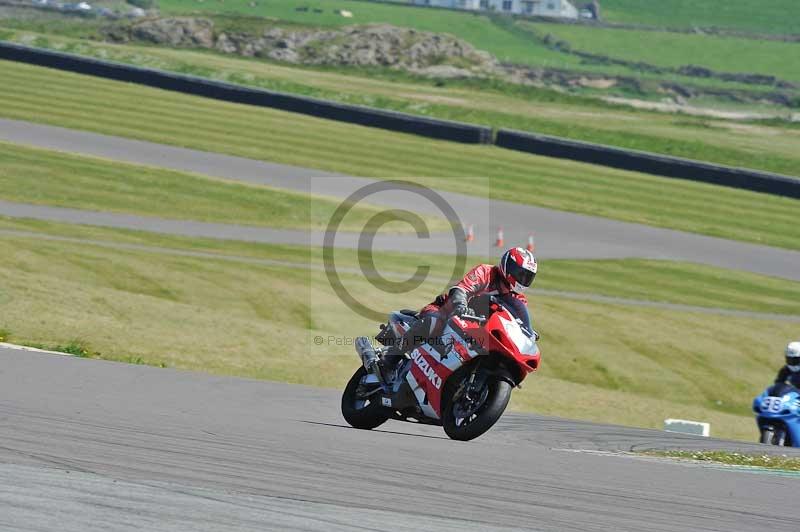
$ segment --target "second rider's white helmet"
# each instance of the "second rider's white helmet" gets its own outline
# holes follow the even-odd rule
[[[791,372],[796,372],[800,371],[800,341],[790,342],[787,347],[785,353],[786,365]]]

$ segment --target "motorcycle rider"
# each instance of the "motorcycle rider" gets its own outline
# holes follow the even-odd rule
[[[795,341],[788,344],[785,351],[785,356],[786,364],[780,370],[775,380],[775,384],[782,384],[787,383],[793,386],[800,388],[800,341]]]
[[[480,264],[471,269],[455,286],[451,287],[447,293],[439,295],[434,301],[422,308],[417,320],[404,335],[396,349],[392,350],[383,357],[384,367],[388,370],[393,369],[402,356],[424,342],[429,342],[440,335],[447,320],[453,316],[461,316],[466,313],[470,300],[477,296],[486,295],[493,295],[498,297],[511,307],[515,315],[523,321],[523,326],[530,330],[531,324],[524,292],[534,281],[538,268],[537,262],[533,254],[524,248],[516,247],[508,250],[502,255],[498,264]]]

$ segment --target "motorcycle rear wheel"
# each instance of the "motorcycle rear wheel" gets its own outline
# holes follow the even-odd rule
[[[500,379],[490,378],[486,382],[480,396],[485,397],[479,407],[472,413],[465,424],[463,418],[460,423],[455,411],[458,407],[459,398],[447,397],[442,416],[442,422],[445,433],[453,440],[468,441],[478,437],[487,431],[497,422],[504,412],[510,399],[512,387],[508,382]]]
[[[377,427],[386,422],[390,417],[390,413],[377,400],[378,395],[373,395],[373,401],[359,397],[358,390],[362,379],[368,372],[361,366],[354,374],[349,381],[342,395],[341,406],[342,415],[349,425],[355,428],[369,430]]]

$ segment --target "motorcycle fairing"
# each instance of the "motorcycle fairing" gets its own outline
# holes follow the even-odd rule
[[[390,312],[389,323],[396,338],[399,340],[416,320],[416,318],[410,315],[397,311]]]
[[[788,433],[789,441],[793,447],[800,447],[800,390],[793,388],[788,388],[778,394],[774,394],[772,385],[753,400],[753,409],[756,414],[756,421],[760,431],[767,425],[782,425]]]
[[[433,345],[426,343],[419,346],[410,353],[411,360],[404,378],[415,398],[420,409],[425,416],[435,420],[441,419],[442,411],[442,396],[444,385],[449,377],[462,366],[479,356],[492,352],[502,353],[520,367],[520,380],[538,368],[540,354],[534,338],[521,340],[524,335],[518,323],[506,312],[493,313],[483,328],[478,322],[454,317],[445,325],[443,331]],[[400,339],[417,319],[401,312],[391,312],[389,322],[395,337]],[[522,350],[518,349],[509,336],[517,340],[524,346]],[[495,310],[501,310],[498,306]]]
[[[441,401],[443,390],[443,385],[452,374],[466,363],[480,354],[474,345],[470,344],[460,332],[447,324],[442,334],[437,340],[439,344],[436,348],[426,343],[418,347],[411,353],[412,363],[411,368],[406,376],[406,380],[414,393],[424,414],[435,419],[440,419],[442,411]]]
[[[541,354],[534,338],[528,336],[515,319],[509,319],[511,313],[503,312],[494,312],[482,327],[474,322],[467,321],[454,318],[456,323],[470,339],[471,345],[479,347],[482,352],[500,352],[519,367],[520,381],[528,374],[538,370]],[[521,342],[522,351],[513,341]]]

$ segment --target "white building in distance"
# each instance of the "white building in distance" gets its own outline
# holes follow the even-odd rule
[[[412,4],[455,9],[492,11],[502,13],[559,18],[577,19],[579,15],[578,9],[568,0],[411,0]]]

